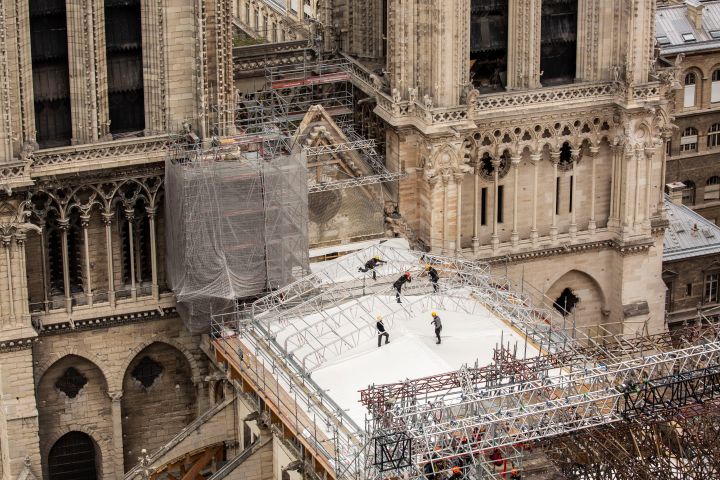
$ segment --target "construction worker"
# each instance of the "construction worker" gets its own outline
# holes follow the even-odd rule
[[[441,320],[437,313],[432,311],[431,315],[433,319],[430,323],[434,325],[435,330],[435,334],[437,338],[437,340],[436,344],[440,344],[441,342],[441,338],[440,334],[442,329],[442,325]]]
[[[519,470],[516,468],[512,468],[509,479],[512,480],[521,480],[521,476]]]
[[[429,264],[425,265],[425,270],[429,277],[431,285],[432,283],[434,293],[437,293],[439,288],[438,283],[440,277],[436,269]]]
[[[376,328],[378,332],[378,347],[382,346],[381,345],[381,341],[383,336],[385,337],[385,344],[389,344],[389,334],[390,333],[386,332],[382,317],[381,315],[377,315],[376,320],[377,320],[376,324]]]
[[[428,460],[424,465],[423,468],[423,472],[426,479],[427,480],[435,480],[436,476],[434,471],[432,462]]]
[[[449,478],[451,480],[455,480],[462,479],[463,477],[462,469],[458,466],[457,465],[452,467]]]
[[[409,271],[406,271],[400,278],[393,283],[393,287],[396,291],[396,295],[397,303],[401,303],[400,295],[401,295],[402,286],[406,283],[411,283],[411,275]]]
[[[365,263],[364,267],[359,267],[357,271],[364,272],[372,271],[372,277],[376,282],[376,274],[375,267],[386,262],[380,259],[380,257],[376,255]]]

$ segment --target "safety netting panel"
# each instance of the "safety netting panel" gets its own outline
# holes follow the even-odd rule
[[[286,284],[303,275],[308,269],[307,202],[307,185],[298,179],[305,179],[304,159],[299,156],[280,156],[267,161],[254,154],[237,152],[230,155],[206,154],[196,155],[194,161],[179,161],[175,158],[166,161],[167,265],[169,283],[177,298],[178,311],[191,332],[206,332],[209,328],[211,315],[228,311],[234,307],[236,299],[254,296]]]
[[[378,183],[369,185],[357,186],[310,193],[308,205],[310,247],[315,248],[325,246],[347,243],[384,236],[384,218],[382,201],[383,197],[382,185]]]

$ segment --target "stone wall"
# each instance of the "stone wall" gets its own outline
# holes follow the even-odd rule
[[[31,470],[40,479],[42,474],[40,469],[41,461],[38,428],[38,414],[35,398],[35,391],[33,381],[33,360],[32,349],[19,350],[0,353],[0,459],[3,465],[4,478],[17,478],[24,467],[25,458],[29,457],[32,466]]]
[[[191,369],[188,361],[179,350],[164,343],[153,343],[137,354],[126,370],[123,381],[122,413],[123,445],[126,471],[137,463],[137,458],[143,448],[151,452],[163,445],[173,437],[195,417],[197,408]],[[154,366],[160,370],[152,381],[153,375],[149,375],[143,384],[140,370],[152,368]]]
[[[209,391],[204,381],[208,371],[207,359],[198,347],[199,337],[188,334],[178,316],[157,320],[86,331],[43,336],[33,349],[41,415],[42,455],[44,464],[53,442],[63,433],[76,429],[87,432],[101,448],[103,458],[101,468],[108,478],[121,478],[125,469],[135,465],[141,448],[152,451],[175,435],[197,415],[210,408]],[[75,399],[68,399],[55,388],[56,377],[63,374],[68,366],[73,366],[88,378],[88,383]],[[144,390],[132,378],[131,372],[145,355],[162,365],[163,370],[153,386]],[[93,418],[105,423],[94,425]]]
[[[40,430],[40,443],[43,454],[43,465],[44,477],[48,478],[47,456],[55,442],[66,433],[76,431],[88,434],[99,448],[99,474],[106,478],[115,478],[117,473],[112,459],[113,431],[111,408],[111,400],[108,394],[108,386],[104,375],[100,368],[87,359],[72,354],[64,357],[52,365],[39,380],[37,389]],[[65,392],[61,384],[63,377],[74,371],[81,375],[83,386],[77,391],[70,389]]]

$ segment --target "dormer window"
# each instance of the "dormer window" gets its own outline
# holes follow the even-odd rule
[[[720,30],[713,30],[708,32],[711,38],[716,39],[720,39]]]
[[[683,35],[682,33],[683,40],[686,42],[695,42],[696,40],[696,39],[693,33],[684,33]]]
[[[658,45],[664,46],[667,45],[672,44],[667,36],[658,36],[656,38]]]

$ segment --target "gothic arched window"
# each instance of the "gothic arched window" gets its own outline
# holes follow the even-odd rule
[[[113,135],[140,132],[145,128],[142,45],[141,12],[140,0],[105,0],[105,25],[109,113],[110,117],[110,131]]]
[[[576,72],[577,26],[578,4],[577,0],[543,0],[541,10],[541,60],[540,69],[543,73],[540,79],[543,86],[570,83],[575,80]]]
[[[70,145],[72,134],[68,57],[66,9],[64,0],[31,0],[29,4],[32,66],[36,140],[41,148]]]
[[[508,0],[471,0],[471,26],[470,48],[472,65],[471,70],[474,86],[482,92],[503,90],[507,80],[508,19]]]
[[[97,480],[96,456],[95,445],[91,437],[86,434],[81,432],[74,431],[68,433],[63,436],[54,444],[49,453],[48,460],[49,480]]]

